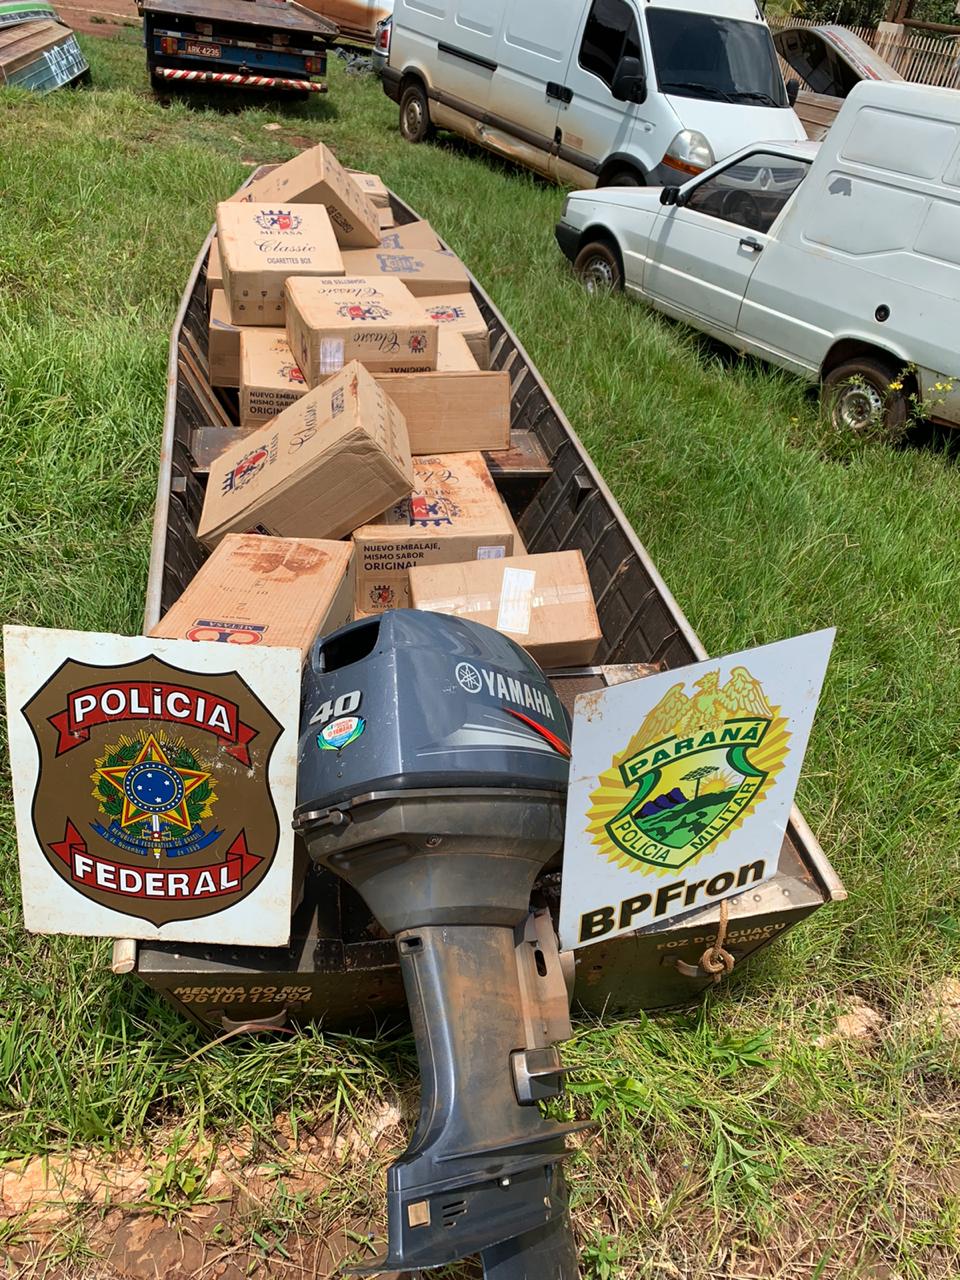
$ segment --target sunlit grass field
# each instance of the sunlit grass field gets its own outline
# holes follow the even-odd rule
[[[579,1026],[565,1057],[583,1068],[567,1104],[601,1126],[569,1169],[587,1276],[947,1278],[960,1272],[960,1043],[928,1009],[940,982],[960,972],[960,472],[950,443],[924,436],[902,450],[830,439],[805,387],[758,365],[723,356],[684,330],[621,298],[585,298],[552,240],[564,193],[452,139],[417,148],[404,144],[377,82],[332,65],[330,97],[298,108],[257,101],[233,111],[151,98],[137,32],[86,44],[94,87],[41,98],[0,90],[0,616],[4,622],[134,633],[140,628],[161,428],[167,340],[180,293],[218,199],[231,193],[255,163],[279,160],[322,139],[349,165],[377,172],[463,256],[527,347],[710,653],[721,653],[826,626],[839,629],[798,802],[849,890],[849,901],[818,912],[698,1010],[659,1019]],[[1,810],[0,1153],[6,1158],[79,1146],[118,1150],[179,1134],[227,1136],[252,1123],[268,1141],[275,1115],[347,1117],[416,1079],[412,1049],[402,1030],[378,1044],[314,1032],[293,1040],[227,1043],[197,1054],[203,1040],[144,988],[107,972],[108,944],[24,935],[8,785]],[[325,1210],[331,1226],[348,1205],[382,1213],[380,1170],[368,1164],[339,1168]],[[871,1041],[816,1042],[857,999],[876,1009],[884,1030]]]

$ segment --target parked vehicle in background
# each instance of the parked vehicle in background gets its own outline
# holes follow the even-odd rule
[[[12,86],[44,93],[90,78],[89,66],[70,27],[62,21],[52,6],[44,0],[1,0],[0,5],[0,86]]]
[[[589,289],[620,287],[742,351],[761,357],[822,385],[836,425],[858,430],[880,419],[893,433],[907,424],[915,396],[926,417],[960,426],[960,283],[960,93],[907,83],[864,82],[852,90],[823,143],[756,143],[684,185],[649,191],[577,192],[568,197],[556,234],[560,246]]]
[[[805,137],[782,77],[769,30],[753,0],[523,0],[396,0],[389,62],[383,73],[384,91],[400,105],[400,130],[410,142],[422,142],[434,127],[447,128],[558,181],[580,186],[655,185],[700,172],[756,138],[795,140]]]
[[[377,26],[371,61],[375,74],[382,76],[385,68],[388,64],[389,54],[392,32],[392,15],[380,21]]]
[[[153,87],[204,85],[305,95],[325,91],[327,46],[338,36],[338,28],[331,22],[292,3],[278,3],[267,0],[140,0],[148,69]]]
[[[393,0],[296,0],[305,8],[335,23],[340,30],[341,36],[340,42],[349,45],[375,46],[376,39],[380,23],[393,12]]]
[[[773,34],[774,45],[779,56],[800,78],[801,84],[795,107],[809,137],[819,141],[825,136],[846,96],[863,80],[902,82],[902,77],[862,39],[850,30],[836,25],[821,25],[810,27],[786,25]]]

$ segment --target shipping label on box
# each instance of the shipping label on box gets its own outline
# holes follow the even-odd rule
[[[294,359],[284,329],[248,329],[242,334],[240,368],[240,427],[255,426],[268,422],[305,394],[308,389],[305,378]]]
[[[408,253],[382,250],[347,250],[344,255],[345,270],[348,275],[401,279],[413,296],[423,297],[470,292],[470,281],[466,268],[456,255],[446,249],[431,250],[427,248]]]
[[[412,297],[399,281],[349,277],[334,279],[291,278],[287,285],[287,335],[298,364],[312,387],[353,359],[369,368],[386,372],[436,368],[438,355],[438,327],[424,318]]]
[[[379,243],[380,233],[377,212],[373,202],[340,164],[331,150],[322,143],[306,150],[240,190],[230,199],[233,203],[260,203],[291,202],[325,206],[339,243],[351,248],[376,247]]]
[[[414,458],[415,486],[411,496],[395,504],[376,522],[356,529],[353,536],[356,553],[356,611],[361,613],[380,612],[392,608],[409,607],[409,571],[413,566],[505,557],[513,553],[513,532],[481,453],[473,452]]]
[[[338,539],[411,491],[414,479],[406,426],[402,415],[361,365],[355,362],[288,407],[270,423],[239,440],[211,462],[197,537],[212,548],[229,532],[263,532],[277,536]]]
[[[218,239],[224,286],[233,322],[248,325],[279,325],[283,323],[284,283],[291,276],[343,276],[343,261],[326,211],[322,206],[291,204],[286,205],[242,204],[223,202],[217,208]]]
[[[522,645],[543,668],[592,664],[602,637],[584,558],[580,550],[535,555],[515,555],[505,559],[417,567],[410,570],[410,595],[412,607],[462,617],[495,628]]]
[[[8,627],[3,635],[10,749],[25,926],[33,932],[254,946],[284,946],[290,937],[293,836],[301,660],[295,649],[193,644],[185,641]]]
[[[352,571],[353,547],[345,542],[267,537],[259,534],[228,534],[198,571],[182,595],[151,631],[151,636],[244,646],[267,645],[298,649],[305,661],[314,639],[347,623],[352,617],[354,587]]]

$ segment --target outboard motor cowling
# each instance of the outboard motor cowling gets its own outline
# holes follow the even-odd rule
[[[422,1073],[421,1117],[409,1148],[388,1174],[389,1251],[369,1271],[435,1267],[479,1251],[489,1276],[566,1279],[578,1273],[559,1162],[565,1154],[564,1134],[582,1127],[543,1120],[535,1103],[560,1092],[561,1067],[554,1042],[570,1034],[555,935],[547,917],[529,915],[530,892],[538,872],[561,848],[570,752],[568,717],[545,676],[520,646],[490,628],[445,615],[403,609],[354,623],[316,643],[303,681],[296,823],[313,857],[356,887],[382,925],[396,936]]]

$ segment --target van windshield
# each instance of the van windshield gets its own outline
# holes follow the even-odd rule
[[[769,29],[762,24],[651,6],[645,9],[658,84],[663,93],[763,106],[785,107],[789,105]]]

